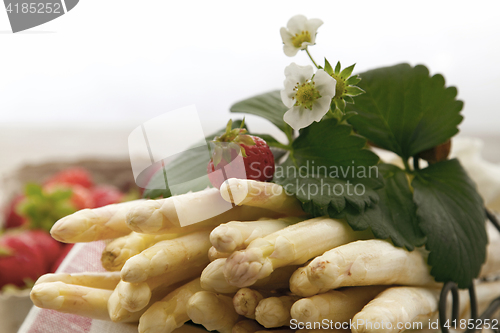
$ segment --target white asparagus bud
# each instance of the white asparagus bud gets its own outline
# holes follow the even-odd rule
[[[230,297],[206,291],[201,291],[194,294],[189,300],[187,308],[187,313],[190,319],[195,323],[203,325],[208,331],[216,330],[222,333],[227,333],[231,332],[232,328],[239,319],[239,315],[235,311]]]
[[[288,195],[282,186],[274,183],[243,179],[232,178],[225,181],[220,188],[220,195],[227,201],[239,205],[258,207],[267,209],[291,216],[305,216],[306,214],[302,209],[300,201],[292,195]]]
[[[178,287],[179,283],[183,284],[185,280],[194,278],[200,274],[204,268],[204,265],[198,266],[190,265],[180,269],[157,276],[150,278],[144,282],[136,283],[132,283],[121,281],[117,286],[115,290],[118,294],[118,299],[123,308],[131,312],[136,312],[141,310],[148,305],[153,294],[161,293],[166,294],[165,291],[173,290]]]
[[[204,290],[222,293],[236,293],[240,288],[229,284],[224,275],[224,266],[226,262],[226,258],[221,258],[213,261],[204,269],[201,275],[201,284]],[[253,287],[266,290],[288,289],[288,282],[292,274],[297,268],[297,266],[287,266],[277,269],[269,276],[255,282]]]
[[[62,282],[66,284],[76,285],[95,288],[100,289],[104,289],[113,290],[120,281],[120,276],[119,272],[106,272],[102,273],[76,273],[70,274],[64,273],[46,274],[42,276],[36,281],[35,285],[43,283],[52,282]]]
[[[67,243],[88,242],[105,239],[115,238],[125,236],[131,232],[126,223],[125,215],[133,206],[144,203],[143,199],[134,201],[109,205],[103,207],[92,209],[85,209],[78,211],[59,220],[54,224],[50,232],[53,238],[61,242]]]
[[[253,240],[264,237],[272,233],[282,229],[292,224],[302,221],[303,219],[296,217],[286,217],[288,218],[274,219],[270,219],[248,222],[244,222],[234,221],[223,224],[215,228],[210,235],[210,240],[215,249],[221,252],[233,252],[236,250],[244,249]]]
[[[239,289],[233,297],[233,305],[235,310],[238,314],[246,317],[250,319],[255,319],[255,310],[259,302],[265,297],[258,291],[253,289],[247,288]]]
[[[404,324],[418,323],[422,323],[422,327],[428,323],[428,320],[434,317],[438,310],[438,303],[440,292],[440,288],[402,287],[393,287],[384,291],[364,307],[361,311],[353,317],[352,333],[379,333],[402,332],[405,328]]]
[[[232,333],[252,333],[263,330],[264,328],[254,320],[243,320],[238,322],[234,325],[232,329]]]
[[[189,317],[187,313],[187,305],[190,298],[196,293],[203,290],[200,285],[199,278],[198,278],[179,287],[167,295],[166,297],[152,305],[141,317],[139,323],[139,333],[169,333],[182,326],[185,322],[189,321]]]
[[[345,286],[386,285],[394,284],[409,285],[436,285],[428,267],[426,263],[425,253],[418,249],[410,252],[402,248],[398,248],[385,240],[375,240],[358,241],[335,248],[312,260],[305,268],[309,281],[323,292]],[[302,270],[293,275],[290,281],[291,290],[301,296],[313,296],[299,288],[297,281],[304,278],[296,276],[300,274]]]
[[[387,288],[383,286],[369,286],[365,287],[360,287],[344,288],[340,290],[333,290],[326,293],[317,295],[307,298],[303,298],[294,303],[290,312],[292,318],[304,323],[308,322],[312,323],[317,322],[321,322],[325,320],[336,322],[344,322],[348,321],[366,305],[371,300],[382,291]]]
[[[227,205],[221,197],[218,189],[215,188],[197,192],[193,192],[157,200],[148,200],[130,210],[127,214],[126,220],[128,225],[131,230],[141,233],[156,234],[166,233],[189,232],[197,230],[204,227],[214,227],[220,224],[235,220],[241,221],[254,220],[264,217],[279,217],[280,214],[272,211],[253,207],[234,207],[225,211]],[[189,215],[190,221],[182,226],[178,213],[178,209],[180,214]],[[207,212],[212,212],[215,210],[225,212],[206,219]],[[191,215],[197,213],[201,214],[197,217]],[[222,206],[220,209],[216,208]]]
[[[74,314],[101,320],[110,320],[108,313],[107,302],[113,292],[110,290],[93,288],[75,285],[71,285],[60,282],[48,282],[35,285],[32,290],[30,296],[35,306],[43,308],[56,310],[60,312]],[[133,322],[139,319],[139,315],[130,315],[122,321]]]
[[[109,271],[117,271],[121,270],[126,261],[133,256],[138,254],[149,247],[161,241],[165,240],[174,239],[182,235],[183,234],[168,234],[156,235],[142,234],[133,232],[128,235],[118,238],[108,244],[102,254],[101,261],[104,268]]]
[[[311,283],[307,274],[307,266],[303,267],[299,267],[292,275],[289,281],[289,287],[292,293],[305,297],[307,297],[319,294],[320,292],[324,292],[328,291],[317,286]]]
[[[145,281],[149,278],[160,275],[180,269],[188,265],[199,266],[208,264],[208,259],[207,252],[211,245],[209,239],[210,231],[206,230],[196,232],[171,240],[162,241],[145,250],[127,261],[121,271],[121,279],[127,282],[137,283]]]
[[[283,296],[279,297],[272,297],[266,298],[260,301],[255,311],[255,316],[257,321],[262,325],[267,328],[279,327],[289,325],[291,319],[290,312],[292,305],[300,298],[297,296]]]
[[[139,311],[133,312],[128,311],[121,305],[118,293],[115,289],[109,297],[107,305],[109,317],[113,322],[138,322],[140,318],[147,309],[152,305],[159,301],[163,298],[170,292],[174,290],[178,285],[174,285],[172,286],[168,286],[165,288],[160,288],[156,290],[152,293],[151,298],[148,305]]]
[[[321,217],[294,224],[262,238],[258,238],[251,242],[245,250],[235,252],[227,259],[224,269],[224,274],[229,284],[241,287],[250,286],[258,280],[270,275],[276,268],[291,265],[299,265],[304,263],[308,260],[338,246],[360,239],[364,239],[372,236],[370,231],[355,231],[344,221]]]
[[[220,252],[216,250],[214,246],[213,246],[209,248],[208,255],[209,261],[213,262],[214,260],[218,259],[225,258],[229,257],[232,253],[228,252]]]

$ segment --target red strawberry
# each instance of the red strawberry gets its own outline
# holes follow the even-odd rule
[[[7,284],[13,284],[20,287],[25,285],[24,279],[30,279],[34,281],[40,276],[46,272],[44,265],[44,261],[43,254],[34,247],[19,238],[18,234],[4,234],[0,240],[0,288]]]
[[[45,184],[58,184],[77,185],[81,186],[85,188],[90,188],[94,185],[89,172],[82,168],[76,167],[74,168],[70,168],[57,173],[50,178]]]
[[[74,244],[62,244],[63,247],[61,252],[60,253],[58,258],[52,266],[50,270],[50,272],[56,272],[58,268],[67,255],[70,251],[73,248]]]
[[[95,208],[95,203],[94,198],[91,191],[88,189],[78,185],[72,185],[71,188],[73,192],[73,194],[71,198],[71,201],[75,206],[78,210],[86,208]]]
[[[226,128],[226,132],[220,136],[214,139],[214,147],[212,157],[207,166],[208,177],[214,187],[219,188],[226,179],[242,174],[241,163],[238,163],[240,150],[242,155],[245,174],[247,179],[262,181],[269,181],[273,179],[275,168],[274,157],[267,143],[262,139],[256,136],[248,135],[246,129],[242,128],[231,129],[232,121],[230,120]],[[214,172],[222,168],[226,174]]]
[[[92,190],[92,194],[94,202],[94,207],[100,207],[112,204],[121,202],[124,196],[124,194],[119,191],[116,187],[108,185],[100,185],[102,186],[97,186]]]
[[[20,215],[17,210],[17,207],[19,203],[20,202],[24,199],[24,195],[16,195],[10,202],[6,208],[5,213],[5,223],[4,227],[5,229],[14,228],[21,226],[27,223],[28,221],[25,217]]]
[[[95,202],[91,190],[88,189],[79,185],[75,185],[55,183],[48,183],[44,185],[43,190],[48,193],[52,193],[58,189],[71,189],[72,193],[70,200],[72,205],[78,210],[86,208],[95,208]]]
[[[36,248],[37,252],[43,254],[43,257],[45,272],[48,272],[59,257],[62,248],[62,244],[57,241],[50,236],[50,234],[42,230],[29,230],[18,235],[18,238],[25,242],[27,244],[31,244]]]

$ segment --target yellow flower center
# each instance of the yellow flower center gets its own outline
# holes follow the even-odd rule
[[[293,90],[297,90],[295,97],[296,102],[295,105],[298,106],[302,106],[312,111],[312,106],[315,101],[321,96],[317,90],[313,81],[301,84],[300,86],[298,82]]]
[[[296,35],[292,37],[292,41],[293,45],[297,48],[299,48],[301,47],[303,42],[311,42],[311,37],[309,31],[303,31],[299,34],[294,34]]]

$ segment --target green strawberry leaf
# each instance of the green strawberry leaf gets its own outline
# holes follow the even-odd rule
[[[28,183],[25,187],[25,198],[20,202],[16,208],[17,212],[28,219],[31,228],[49,231],[55,222],[65,216],[72,214],[77,210],[71,201],[71,198],[73,193],[71,189],[62,185],[49,191],[43,189],[41,185],[33,183]]]
[[[379,200],[377,205],[373,205],[367,208],[362,214],[356,209],[348,206],[344,213],[340,215],[330,211],[331,217],[344,217],[354,230],[364,230],[370,227],[376,238],[383,239],[391,239],[394,244],[399,247],[404,247],[409,250],[413,250],[415,246],[422,246],[425,242],[425,237],[419,227],[416,215],[416,206],[413,200],[412,192],[409,186],[408,180],[405,172],[396,166],[388,164],[378,164],[378,170],[382,174],[384,181],[384,187],[376,190]]]
[[[362,81],[357,85],[367,93],[356,97],[356,104],[348,104],[348,110],[358,112],[358,115],[348,119],[357,132],[376,144],[380,147],[394,152],[405,159],[427,149],[434,147],[445,142],[458,132],[457,126],[464,118],[459,114],[463,106],[463,102],[456,100],[457,90],[453,87],[446,88],[443,76],[437,75],[430,77],[428,69],[421,65],[413,67],[407,64],[402,64],[394,66],[376,69],[360,74]]]
[[[337,120],[332,118],[315,123],[300,131],[300,135],[293,143],[289,158],[277,170],[274,178],[275,182],[283,186],[286,191],[296,196],[301,201],[305,211],[315,216],[325,215],[331,207],[336,212],[342,211],[348,203],[361,212],[378,202],[378,196],[373,190],[381,186],[376,165],[379,159],[377,155],[364,148],[367,140],[352,133],[352,126],[344,124],[336,125]]]
[[[486,255],[487,235],[485,229],[485,213],[483,200],[477,192],[475,185],[457,160],[454,159],[433,164],[417,173],[412,183],[414,190],[414,200],[417,206],[417,214],[420,228],[427,237],[426,247],[430,252],[427,263],[432,267],[431,273],[438,282],[455,281],[460,288],[468,288],[474,278],[478,276]]]
[[[238,113],[244,113],[256,115],[264,118],[268,120],[276,126],[287,135],[288,139],[292,137],[293,131],[291,127],[283,121],[283,116],[289,109],[283,104],[279,90],[275,90],[270,92],[255,96],[236,103],[230,109],[231,112]]]
[[[174,157],[171,162],[166,165],[164,170],[159,161],[159,170],[152,176],[148,184],[148,188],[144,190],[143,197],[152,199],[161,197],[166,198],[176,194],[182,194],[191,191],[199,191],[212,186],[207,176],[207,167],[210,157],[208,142],[206,146],[201,146],[190,149],[181,153]],[[216,136],[222,135],[226,130],[225,128],[205,138],[207,142],[210,141]],[[232,122],[232,128],[240,128],[242,121],[239,120]],[[175,185],[175,193],[172,193],[170,187]],[[174,180],[168,183],[166,174],[168,174],[168,179]]]

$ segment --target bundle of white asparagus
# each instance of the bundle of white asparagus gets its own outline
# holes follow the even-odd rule
[[[212,189],[159,200],[144,200],[80,211],[57,221],[51,232],[54,238],[63,242],[87,242],[116,238],[107,245],[102,255],[102,264],[108,273],[52,274],[42,276],[32,289],[31,298],[36,306],[99,319],[106,319],[118,322],[136,322],[140,333],[169,333],[190,321],[220,332],[256,332],[279,327],[283,330],[329,328],[340,333],[350,319],[360,324],[351,328],[353,332],[399,332],[423,322],[423,327],[436,316],[441,285],[435,282],[426,263],[426,252],[422,248],[411,252],[394,246],[390,241],[375,239],[370,231],[353,231],[345,221],[325,217],[308,218],[295,198],[286,194],[278,184],[232,179],[225,182],[220,190]],[[235,207],[221,214],[187,226],[181,226],[178,210],[200,210],[222,199],[234,203]],[[495,230],[491,231],[487,260],[481,273],[482,277],[500,273],[500,240]],[[477,287],[480,309],[500,295],[500,282],[480,282]],[[468,297],[461,297],[460,314],[467,317]],[[379,330],[376,322],[392,323],[392,330]]]

